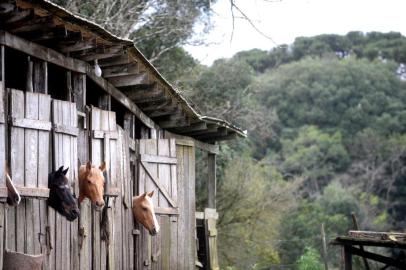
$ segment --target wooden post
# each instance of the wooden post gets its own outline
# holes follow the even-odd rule
[[[351,213],[351,214],[353,222],[353,226],[355,230],[359,230],[359,225],[356,217],[354,212]],[[366,270],[370,270],[370,268],[367,260],[364,256],[362,259],[363,259],[364,265]],[[362,250],[360,251],[364,251],[364,247],[360,245],[359,248]]]
[[[73,91],[72,80],[72,76],[71,71],[66,71],[66,100],[72,102],[73,98]]]
[[[325,266],[325,270],[328,270],[328,260],[327,251],[326,238],[325,234],[324,223],[322,223],[321,226],[321,235],[322,239],[323,255],[324,264]]]
[[[352,270],[352,255],[349,249],[350,247],[348,245],[344,245],[343,250],[344,248],[344,270]]]
[[[208,208],[212,208],[215,209],[216,207],[216,155],[211,153],[208,153],[208,176],[207,180],[208,196]]]
[[[73,100],[76,104],[77,110],[83,113],[85,112],[86,98],[86,76],[85,74],[77,73],[72,73],[71,76],[72,76],[73,92],[74,100]]]
[[[47,94],[48,92],[48,70],[47,62],[39,60],[35,60],[33,63],[33,81],[32,85],[33,89],[34,92]]]
[[[134,139],[135,127],[134,120],[134,116],[132,113],[128,112],[126,112],[124,116],[124,129],[128,134],[131,139]]]
[[[102,95],[99,99],[98,104],[99,108],[106,110],[111,110],[111,96],[107,94],[108,95]]]
[[[28,55],[27,60],[27,65],[26,82],[26,91],[29,92],[33,92],[33,63]]]

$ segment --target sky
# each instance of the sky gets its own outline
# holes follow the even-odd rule
[[[194,46],[189,45],[184,48],[203,64],[211,65],[214,60],[220,58],[228,58],[233,56],[236,52],[255,48],[269,50],[277,44],[292,44],[296,37],[304,36],[308,37],[323,34],[345,34],[351,31],[361,31],[365,32],[376,31],[383,32],[396,31],[406,35],[406,0],[280,0],[234,0],[237,5],[253,22],[264,34],[272,38],[273,42],[256,31],[246,20],[236,18],[233,36],[231,41],[232,25],[232,18],[230,8],[230,0],[218,0],[212,7],[214,14],[211,20],[214,28],[204,38],[206,45]],[[234,15],[239,16],[236,10]]]

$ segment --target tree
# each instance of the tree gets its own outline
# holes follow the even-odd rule
[[[395,72],[397,65],[392,63],[384,63],[377,61],[357,60],[353,59],[343,60],[327,58],[328,59],[305,59],[295,63],[286,64],[275,70],[271,70],[260,76],[253,87],[253,91],[260,93],[258,100],[268,107],[276,110],[279,119],[285,126],[291,128],[306,125],[315,125],[322,129],[331,131],[340,130],[344,136],[353,135],[367,127],[378,130],[386,134],[405,131],[404,116],[406,97],[406,84],[398,79]]]
[[[299,258],[297,262],[298,268],[300,270],[323,270],[324,268],[323,264],[322,264],[320,256],[318,252],[314,248],[308,247],[310,248],[306,248],[306,250],[304,254]]]
[[[277,232],[280,216],[291,207],[294,202],[291,191],[296,188],[297,183],[285,183],[278,172],[259,162],[252,160],[249,155],[244,154],[239,157],[235,157],[227,163],[224,175],[219,182],[217,196],[219,217],[217,228],[219,232],[219,255],[222,268],[233,265],[237,269],[269,269],[269,265],[279,263],[279,255],[276,251],[274,238],[277,238]],[[282,204],[286,206],[282,209],[277,206]]]
[[[327,185],[333,178],[336,173],[344,171],[350,163],[349,155],[343,145],[341,133],[337,132],[331,135],[320,131],[316,126],[306,126],[299,129],[296,137],[292,139],[282,139],[282,150],[277,161],[278,166],[284,175],[299,175],[304,177],[306,185],[304,189],[305,193],[312,195],[315,193],[320,193],[323,187]]]
[[[352,194],[357,192],[357,190],[344,188],[339,182],[333,182],[325,188],[323,193],[315,200],[305,199],[299,200],[296,209],[292,209],[282,217],[279,234],[281,239],[278,249],[283,264],[297,261],[302,255],[306,253],[306,248],[315,248],[320,255],[321,249],[320,226],[324,222],[327,236],[329,238],[344,234],[352,227],[351,212],[355,212],[357,216],[362,220],[364,216],[358,198]],[[329,261],[335,265],[339,264],[339,252],[333,248],[329,248],[328,253]]]

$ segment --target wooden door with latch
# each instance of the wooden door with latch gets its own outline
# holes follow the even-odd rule
[[[138,166],[137,170],[138,174],[138,194],[142,194],[146,192],[154,191],[153,199],[156,216],[162,230],[155,236],[150,236],[147,230],[141,224],[137,224],[139,232],[137,243],[138,269],[177,269],[177,264],[176,262],[178,253],[177,224],[179,212],[177,199],[178,195],[177,170],[176,144],[174,139],[143,139],[138,141]]]

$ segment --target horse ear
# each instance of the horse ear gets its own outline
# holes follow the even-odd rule
[[[104,161],[99,167],[99,168],[103,173],[106,169],[106,164]]]
[[[145,197],[147,196],[147,192],[146,192],[142,195],[140,196]]]
[[[86,164],[86,171],[90,171],[92,166],[91,162],[89,160]]]
[[[56,172],[60,174],[61,174],[63,170],[63,166],[61,166]]]
[[[150,197],[152,197],[154,193],[154,190],[148,193],[149,198]]]
[[[64,170],[63,169],[63,173],[62,171],[63,175],[66,175],[69,169],[69,167]]]

